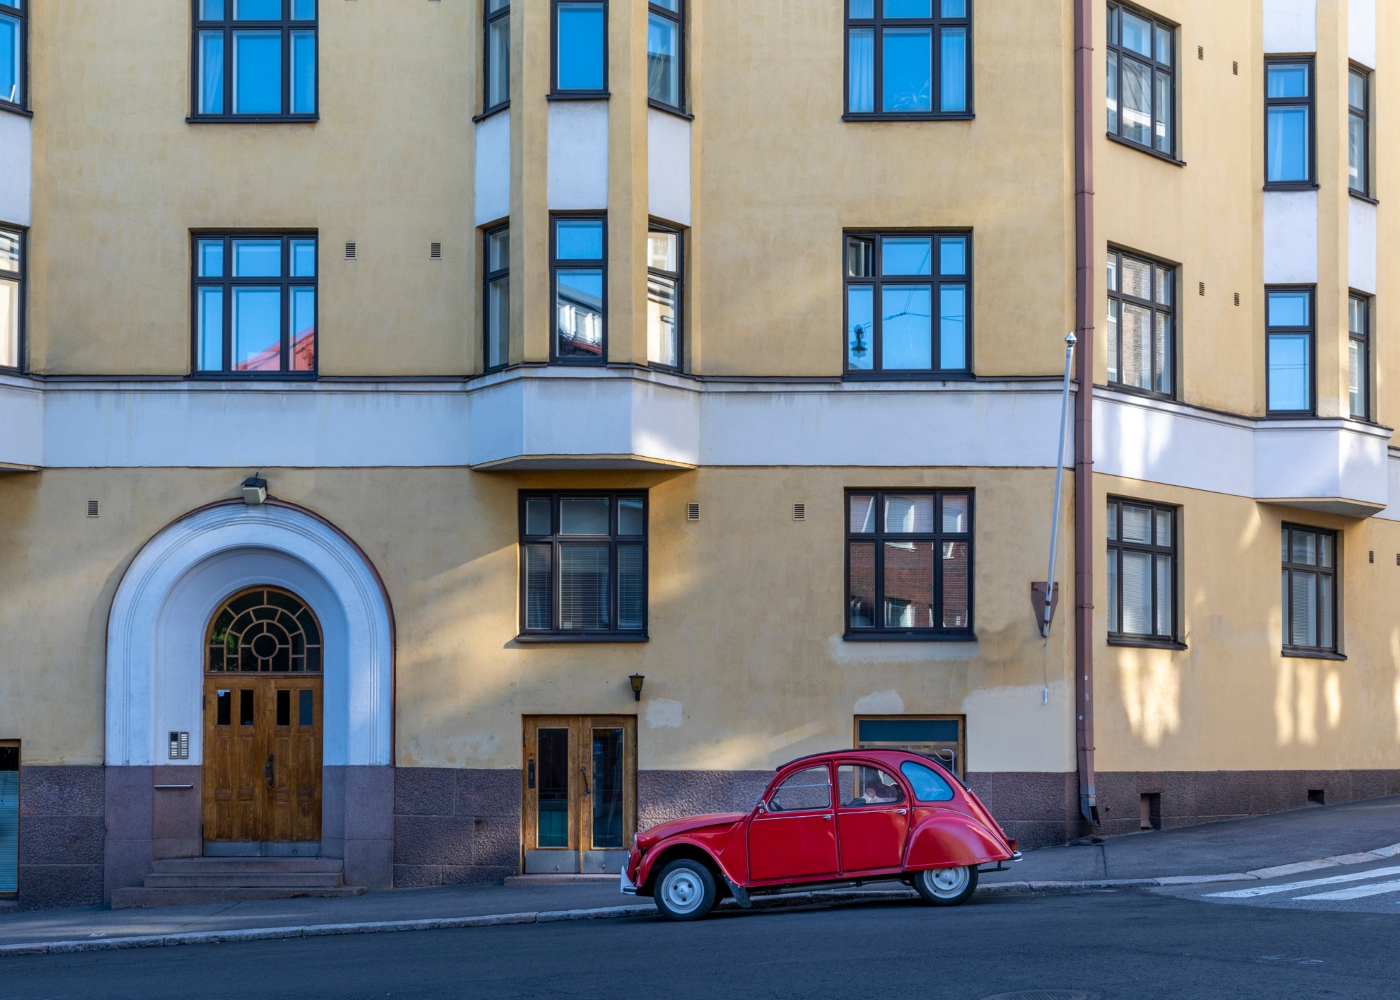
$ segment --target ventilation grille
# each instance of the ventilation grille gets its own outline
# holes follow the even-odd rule
[[[805,508],[805,503],[797,503],[793,505],[793,520],[805,520],[806,513]]]
[[[347,242],[345,245],[345,260],[357,260],[357,248],[355,242]]]
[[[1238,292],[1236,292],[1233,297],[1234,301],[1234,304],[1237,308],[1240,304],[1240,296]]]
[[[1232,69],[1233,75],[1238,75],[1239,71],[1239,65],[1237,61],[1233,61],[1232,64]]]
[[[1203,297],[1206,294],[1205,289],[1206,288],[1205,283],[1202,281],[1198,283],[1198,294]]]
[[[98,500],[89,500],[87,503],[87,517],[98,517],[100,513],[100,504]]]
[[[442,246],[440,242],[430,242],[430,259],[439,260],[442,256]]]
[[[1198,60],[1204,60],[1204,46],[1198,46]]]
[[[700,518],[700,505],[697,503],[688,503],[686,516],[688,521],[698,521]],[[1400,557],[1397,557],[1397,563],[1400,564]]]

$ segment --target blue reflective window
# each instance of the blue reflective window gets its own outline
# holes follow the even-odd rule
[[[848,116],[893,117],[916,117],[963,116],[971,113],[970,6],[965,0],[848,0],[846,24],[846,112]]]
[[[554,251],[551,263],[553,294],[553,333],[552,356],[554,361],[604,363],[606,359],[606,252],[604,222],[602,218],[561,217],[554,219]]]
[[[556,90],[602,92],[605,88],[605,27],[604,4],[600,2],[560,2],[557,6],[557,18],[555,42],[557,58],[556,69]]]
[[[1269,289],[1267,293],[1267,350],[1268,410],[1277,413],[1308,413],[1313,409],[1313,382],[1312,363],[1314,332],[1312,324],[1312,289]]]
[[[1149,15],[1109,3],[1107,22],[1106,77],[1107,122],[1109,133],[1137,145],[1175,157],[1175,46],[1176,30],[1170,23],[1155,20]]]
[[[23,106],[25,102],[25,83],[24,79],[25,61],[25,20],[23,10],[13,3],[14,11],[0,10],[0,101]]]
[[[917,801],[926,802],[948,801],[954,798],[951,786],[931,768],[911,761],[906,761],[900,765],[900,770],[910,783]]]
[[[558,219],[556,223],[556,255],[558,259],[579,260],[600,260],[603,256],[603,220],[591,219],[584,220]]]
[[[309,235],[203,235],[194,240],[195,325],[193,369],[198,373],[262,375],[315,372],[317,355],[316,238]]]
[[[315,116],[317,109],[318,52],[315,0],[196,0],[193,42],[195,61],[192,101],[195,117],[242,117],[271,118]]]
[[[1313,181],[1313,133],[1312,60],[1288,60],[1266,62],[1266,184],[1308,185]]]
[[[845,240],[843,269],[846,286],[845,354],[848,373],[934,374],[963,374],[970,371],[969,234],[849,234]]]

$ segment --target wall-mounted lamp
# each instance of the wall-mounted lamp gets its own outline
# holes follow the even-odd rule
[[[634,700],[639,702],[644,680],[644,675],[638,674],[629,675],[629,679],[634,696]]]
[[[267,481],[255,475],[244,480],[241,486],[242,493],[245,504],[252,506],[263,504],[267,497]]]

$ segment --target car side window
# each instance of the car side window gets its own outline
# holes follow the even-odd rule
[[[838,769],[838,786],[842,808],[853,808],[894,805],[904,802],[904,792],[894,777],[882,769],[866,765],[841,765]]]
[[[831,808],[831,793],[829,772],[826,765],[802,769],[787,777],[768,798],[768,809],[777,812]]]
[[[907,761],[901,764],[900,770],[909,781],[913,789],[915,800],[923,802],[949,801],[954,798],[951,786],[931,768],[911,761]]]

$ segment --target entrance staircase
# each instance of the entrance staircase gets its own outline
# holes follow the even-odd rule
[[[343,884],[343,860],[317,857],[194,857],[154,861],[143,886],[113,889],[111,905],[113,909],[135,907],[247,900],[279,899],[310,896],[321,897],[355,896],[365,892],[365,888]]]

